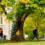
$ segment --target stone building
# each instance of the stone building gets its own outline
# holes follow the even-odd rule
[[[1,27],[3,31],[3,35],[6,35],[6,39],[10,40],[10,39],[11,33],[10,35],[11,31],[12,22],[10,22],[7,20],[6,19],[6,15],[5,17],[1,16],[0,17],[0,29]]]

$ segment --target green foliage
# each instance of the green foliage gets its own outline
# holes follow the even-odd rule
[[[17,26],[16,22],[13,22],[11,32],[11,39],[15,36],[16,30],[16,24]]]
[[[37,26],[38,28],[38,33],[41,37],[41,39],[43,35],[44,37],[45,29],[45,18],[42,16],[44,16],[41,12],[40,14],[40,10],[35,10],[35,14],[32,15],[32,14],[27,17],[24,23],[24,33],[28,35],[29,35],[27,39],[29,39],[29,41],[31,37],[32,40],[33,35],[33,31]],[[38,14],[38,12],[39,12],[39,13]],[[29,16],[30,16],[30,17],[29,18]],[[30,36],[30,35],[31,35],[32,36]]]
[[[7,3],[7,5],[12,7],[14,5],[15,1],[16,0],[7,0],[11,3]]]
[[[35,12],[35,10],[39,10],[39,7],[40,7],[40,10],[44,10],[43,12],[45,13],[45,10],[44,10],[45,9],[44,7],[45,7],[45,0],[23,0],[21,1],[21,0],[16,0],[16,1],[15,0],[4,0],[0,4],[5,6],[4,8],[12,7],[12,10],[11,13],[7,14],[8,16],[7,16],[7,19],[9,19],[10,20],[10,18],[13,18],[14,13],[16,13],[16,11],[18,16],[21,16],[21,18],[24,13],[30,13],[30,14],[33,14]],[[5,12],[5,10],[3,12]],[[40,11],[38,12],[39,13]],[[24,6],[24,5],[26,5]],[[12,15],[12,17],[11,16]],[[16,3],[16,4],[15,4]],[[1,6],[0,7],[1,7]],[[27,7],[28,7],[28,8]],[[0,9],[1,9],[1,8]],[[1,10],[2,11],[2,10]],[[13,13],[13,14],[12,14]],[[43,13],[42,13],[43,14]],[[10,15],[10,16],[9,15]],[[9,16],[9,17],[8,17]]]
[[[29,33],[28,37],[30,40],[34,37],[32,36],[34,36],[33,31],[30,31],[30,35]]]
[[[11,39],[15,36],[16,30],[16,28],[17,24],[14,20],[12,24],[11,35]],[[14,17],[14,19],[17,19],[17,16],[15,12]]]
[[[13,20],[13,16],[12,18],[13,14],[7,14],[6,18],[7,16],[7,19],[12,20]]]

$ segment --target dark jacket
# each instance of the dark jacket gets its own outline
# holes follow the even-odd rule
[[[33,34],[37,34],[37,30],[35,29],[33,32]]]
[[[1,38],[3,38],[3,32],[1,32]]]
[[[1,37],[1,32],[0,35]]]

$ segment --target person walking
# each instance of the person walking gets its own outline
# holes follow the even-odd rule
[[[37,33],[38,29],[37,26],[35,30],[33,30],[33,32],[34,36],[32,40],[36,37],[39,41],[38,35],[38,31]]]
[[[3,39],[4,41],[3,35],[3,31],[1,31],[1,39]]]
[[[0,33],[0,41],[1,39],[1,31]]]

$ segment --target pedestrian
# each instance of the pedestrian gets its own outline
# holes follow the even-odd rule
[[[1,39],[3,39],[4,41],[3,35],[3,31],[1,31]]]
[[[1,33],[2,29],[0,27],[0,41],[1,39]]]
[[[38,31],[37,33],[38,29],[37,26],[35,30],[33,30],[33,32],[34,36],[32,40],[36,37],[39,41],[38,35]]]
[[[0,33],[0,41],[1,39],[1,31]]]

